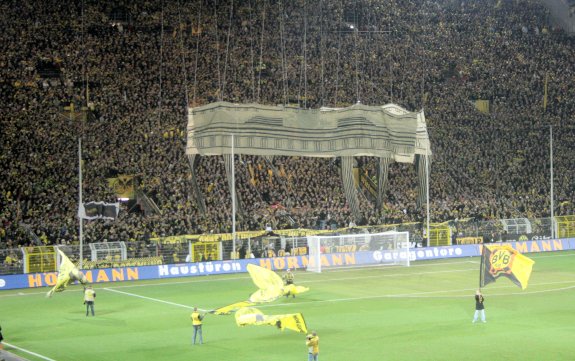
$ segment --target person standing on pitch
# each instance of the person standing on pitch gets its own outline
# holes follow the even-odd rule
[[[316,331],[312,331],[312,333],[306,336],[306,345],[308,348],[308,361],[318,361],[319,359],[319,338],[317,335]]]
[[[193,339],[193,343],[195,346],[196,342],[196,338],[199,333],[199,343],[203,345],[202,326],[202,321],[204,317],[198,310],[197,307],[194,307],[194,310],[191,315],[192,322],[194,330]]]
[[[86,315],[87,317],[89,315],[89,311],[91,311],[92,316],[95,316],[94,308],[94,304],[96,295],[96,293],[93,289],[92,286],[87,286],[84,290],[84,303],[86,306]]]
[[[486,321],[484,305],[484,298],[482,294],[480,289],[478,289],[475,294],[475,299],[476,303],[474,317],[472,323],[475,323],[480,315],[481,315],[481,319],[484,324]]]
[[[285,286],[290,287],[294,284],[294,274],[292,273],[290,268],[287,268],[286,272],[283,276],[283,278]],[[287,298],[290,294],[289,290],[286,294],[286,296]],[[291,296],[295,298],[295,294],[291,294],[293,295]]]

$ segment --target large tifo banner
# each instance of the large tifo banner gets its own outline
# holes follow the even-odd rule
[[[328,157],[367,155],[392,159],[398,162],[413,163],[416,154],[430,154],[424,112],[410,112],[394,104],[379,106],[368,106],[359,103],[349,107],[340,109],[324,108],[313,110],[255,104],[235,104],[224,102],[216,102],[188,110],[187,140],[186,155],[209,155],[240,154],[273,156],[278,155]],[[232,143],[231,134],[235,135]]]
[[[84,272],[89,283],[98,283],[156,279],[237,273],[247,272],[247,264],[254,264],[274,270],[284,270],[288,268],[306,268],[311,260],[306,256],[287,256],[271,258],[218,261],[164,265],[99,269],[85,270]],[[372,264],[380,262],[387,263],[391,260],[409,257],[411,261],[481,256],[481,245],[473,244],[439,247],[414,248],[410,250],[408,255],[405,251],[368,251],[321,254],[322,267],[349,266]],[[57,272],[41,273],[0,276],[0,290],[26,288],[53,287],[57,279]],[[542,240],[507,243],[520,252],[527,253],[547,252],[567,250],[575,250],[575,238],[556,240]]]

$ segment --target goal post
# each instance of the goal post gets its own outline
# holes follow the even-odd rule
[[[346,252],[359,253],[363,255],[361,265],[389,265],[410,266],[410,249],[409,232],[400,232],[391,231],[380,233],[371,233],[353,234],[333,236],[323,236],[319,235],[307,237],[308,251],[308,260],[307,271],[322,273],[322,255],[330,253],[342,253]]]
[[[321,243],[320,236],[307,236],[308,244],[308,262],[307,271],[315,272],[320,273],[321,271]]]

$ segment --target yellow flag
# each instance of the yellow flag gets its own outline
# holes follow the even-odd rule
[[[274,315],[266,315],[258,309],[249,307],[238,309],[235,315],[236,322],[238,326],[255,325],[268,325],[275,326],[280,329],[283,330],[287,328],[300,333],[307,333],[307,326],[301,313]]]
[[[128,198],[133,199],[135,196],[134,175],[118,175],[118,177],[112,178],[108,178],[108,184],[110,188],[112,188],[118,198]]]
[[[61,257],[61,261],[60,266],[58,272],[58,276],[56,284],[47,294],[47,297],[51,297],[55,292],[61,292],[65,290],[69,284],[73,283],[74,281],[78,281],[83,284],[87,283],[86,277],[69,259],[61,250],[57,249],[57,251]]]
[[[489,114],[490,112],[490,101],[488,100],[476,100],[475,102],[475,106],[478,111],[484,114]]]
[[[502,276],[508,278],[515,284],[523,289],[527,287],[532,270],[533,265],[535,262],[531,259],[523,255],[508,245],[503,245],[499,246],[483,246],[480,270],[480,288],[496,280]]]
[[[235,318],[237,326],[254,325],[259,323],[263,323],[265,315],[258,309],[249,307],[245,307],[247,308],[242,308],[238,310],[235,314]]]
[[[269,269],[252,264],[247,265],[247,269],[254,283],[257,287],[261,289],[272,288],[283,288],[283,281],[279,275]]]
[[[283,281],[279,275],[268,269],[252,264],[248,264],[247,269],[254,283],[259,289],[249,297],[249,301],[257,303],[266,302],[271,302],[283,295]]]
[[[305,292],[309,290],[309,288],[307,287],[291,284],[290,285],[286,285],[283,290],[284,291],[283,294],[286,295],[296,295]]]
[[[288,285],[284,286],[283,281],[279,275],[268,269],[252,264],[248,264],[247,269],[254,283],[259,289],[249,297],[249,301],[256,303],[271,302],[284,295],[294,295],[308,291],[310,289],[302,286]]]
[[[279,327],[283,330],[285,328],[290,329],[297,332],[304,333],[308,332],[306,323],[301,313],[295,313],[297,314],[281,315]]]
[[[282,278],[274,272],[268,269],[252,264],[248,264],[247,269],[254,283],[259,289],[251,294],[248,300],[236,302],[216,309],[210,312],[217,315],[226,315],[234,312],[242,314],[246,312],[245,309],[258,303],[271,302],[285,295],[296,295],[308,291],[309,287],[299,286],[292,284],[284,286]],[[292,321],[288,320],[288,324]]]
[[[241,308],[247,307],[255,305],[255,303],[248,301],[240,301],[242,302],[237,302],[229,305],[218,308],[210,312],[211,313],[218,315],[227,315]]]

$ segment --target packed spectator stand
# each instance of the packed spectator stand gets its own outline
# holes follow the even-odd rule
[[[85,242],[142,241],[158,236],[231,232],[231,199],[222,157],[201,157],[195,165],[207,209],[201,212],[193,195],[189,162],[184,153],[188,108],[219,100],[241,103],[283,104],[308,108],[348,106],[357,102],[372,105],[395,103],[409,110],[425,109],[433,156],[430,178],[430,214],[434,223],[461,218],[488,219],[520,217],[550,217],[550,138],[552,129],[555,215],[573,215],[575,184],[575,53],[574,38],[551,26],[546,9],[534,1],[363,0],[357,1],[213,1],[209,0],[128,2],[86,0],[73,2],[12,0],[1,3],[0,80],[1,118],[0,247],[9,249],[32,244],[73,244],[78,242],[78,137],[83,138],[83,200],[115,202],[117,197],[106,179],[120,174],[133,175],[138,189],[153,200],[159,211],[143,212],[138,205],[124,203],[118,220],[85,222]],[[331,159],[241,156],[236,158],[237,187],[243,214],[238,220],[238,230],[347,226],[351,221],[366,224],[420,222],[425,219],[425,207],[416,207],[416,175],[412,164],[391,164],[384,208],[378,211],[368,197],[361,198],[363,219],[352,220],[343,194],[337,160]],[[373,158],[357,158],[361,173],[375,174]],[[479,112],[474,103],[488,99],[489,108]]]

